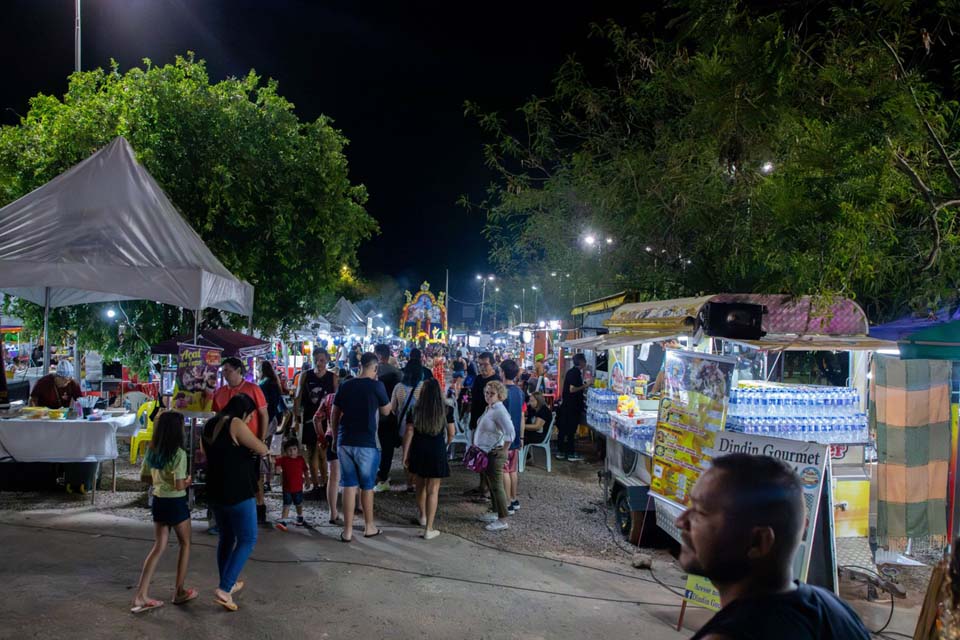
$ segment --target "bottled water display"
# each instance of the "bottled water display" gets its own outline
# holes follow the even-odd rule
[[[856,389],[805,385],[766,385],[754,387],[740,387],[732,390],[729,401],[726,428],[732,431],[829,444],[838,443],[863,443],[869,441],[867,416],[860,412],[860,398]]]
[[[610,417],[609,412],[616,412],[618,400],[618,394],[610,389],[588,388],[587,399],[587,422],[591,427],[598,428],[604,428],[610,426]]]
[[[632,415],[617,412],[618,403],[621,399],[617,393],[609,389],[589,388],[587,396],[587,422],[595,430],[636,450],[649,450],[656,429],[657,411],[634,411]]]

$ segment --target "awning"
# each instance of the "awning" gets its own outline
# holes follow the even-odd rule
[[[758,340],[724,340],[756,349],[767,351],[874,351],[882,349],[897,350],[897,342],[877,339],[866,335],[856,336],[794,335],[768,335]]]
[[[613,295],[580,304],[573,308],[570,312],[573,316],[606,311],[616,308],[626,303],[633,302],[637,297],[635,292],[624,291]]]
[[[568,349],[601,350],[624,346],[641,344],[647,342],[660,342],[678,337],[680,333],[674,329],[666,329],[662,330],[640,331],[628,331],[611,333],[563,342],[563,347]]]
[[[604,323],[607,327],[619,327],[629,330],[662,330],[673,329],[680,333],[691,333],[696,329],[697,317],[704,305],[711,302],[720,303],[741,303],[763,305],[768,309],[762,320],[762,329],[769,334],[790,335],[853,336],[865,336],[868,332],[867,316],[854,301],[844,298],[829,301],[808,296],[798,296],[759,294],[720,294],[700,297],[626,304],[617,309],[609,320]]]

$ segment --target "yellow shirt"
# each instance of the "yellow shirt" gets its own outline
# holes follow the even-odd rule
[[[186,496],[186,490],[176,490],[176,481],[185,479],[187,475],[187,458],[186,453],[182,448],[177,450],[171,461],[162,470],[149,467],[146,455],[143,461],[141,471],[141,477],[149,471],[154,489],[154,496],[162,498],[176,498]]]

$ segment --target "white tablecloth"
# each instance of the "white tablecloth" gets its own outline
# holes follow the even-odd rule
[[[116,436],[118,427],[129,420],[125,415],[113,419],[98,421],[76,420],[38,420],[16,419],[0,420],[0,459],[10,456],[17,462],[96,462],[113,459],[118,456]]]

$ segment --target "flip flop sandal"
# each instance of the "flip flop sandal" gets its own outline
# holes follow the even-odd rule
[[[223,607],[227,610],[231,612],[236,612],[239,608],[236,603],[223,600],[215,597],[214,602]]]
[[[383,533],[382,529],[378,529],[376,533],[368,535],[364,533],[364,538],[371,538],[376,537],[382,534]]]
[[[185,591],[183,595],[179,597],[175,597],[171,602],[176,605],[180,605],[195,599],[199,596],[199,591],[194,588],[190,588]]]
[[[339,540],[344,543],[348,543],[352,542],[352,537],[350,538],[345,538],[343,534],[343,532],[342,531],[339,535]]]
[[[137,605],[133,606],[130,610],[132,614],[138,614],[155,609],[162,607],[164,603],[162,601],[154,600],[149,600],[142,605]]]
[[[233,595],[239,593],[244,587],[246,583],[242,580],[237,580],[234,585],[231,589],[230,594]]]

